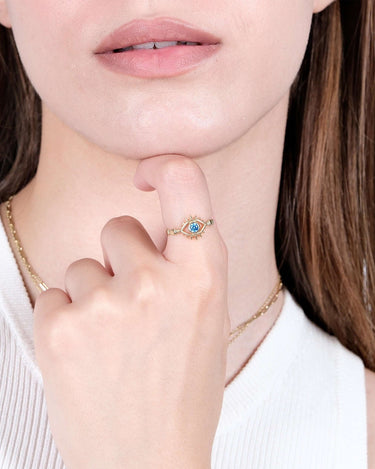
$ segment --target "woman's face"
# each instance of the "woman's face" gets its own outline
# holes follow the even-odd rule
[[[195,157],[220,150],[246,133],[287,94],[302,61],[308,39],[313,12],[325,8],[330,0],[189,0],[133,1],[107,0],[0,0],[1,21],[12,28],[21,59],[32,83],[45,105],[69,127],[106,151],[121,154],[129,158],[141,158],[159,154],[172,153]],[[217,53],[188,73],[168,78],[142,78],[115,73],[100,65],[94,52],[103,38],[123,24],[137,18],[169,17],[185,21],[218,37],[222,45]]]

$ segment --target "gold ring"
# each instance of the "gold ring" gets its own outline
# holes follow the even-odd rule
[[[196,239],[201,236],[205,230],[206,226],[213,225],[215,220],[211,219],[207,220],[206,222],[196,216],[194,217],[191,216],[182,223],[181,228],[177,229],[166,229],[168,235],[174,235],[180,233],[184,234],[186,236],[191,239]]]

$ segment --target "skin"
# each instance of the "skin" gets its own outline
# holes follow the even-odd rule
[[[37,361],[42,369],[52,433],[68,467],[103,467],[114,454],[113,467],[121,467],[125,451],[134,456],[134,467],[147,467],[156,454],[162,468],[174,467],[173,457],[185,462],[187,467],[207,467],[225,384],[229,383],[247,362],[278,317],[284,301],[282,293],[266,315],[256,320],[227,350],[225,334],[250,317],[259,307],[277,282],[277,270],[273,240],[289,92],[304,55],[313,14],[325,9],[333,0],[234,0],[229,7],[225,0],[174,2],[164,6],[94,0],[87,2],[0,0],[0,22],[13,30],[22,61],[30,79],[42,99],[43,116],[40,160],[36,177],[14,198],[13,211],[19,236],[33,268],[52,289],[39,296],[23,267],[20,267],[34,308]],[[134,18],[150,18],[163,16],[180,18],[221,37],[221,52],[192,72],[174,78],[150,80],[114,74],[99,65],[92,52],[108,33]],[[197,242],[180,236],[166,238],[165,228],[177,227],[189,214],[216,219]],[[374,441],[374,373],[366,370],[369,422],[369,467],[375,467],[370,441]],[[124,395],[117,396],[119,382],[138,382]],[[125,424],[115,417],[128,414],[129,402],[133,402],[135,411]],[[154,360],[141,367],[144,352],[152,346]],[[102,413],[94,415],[81,409],[84,401],[86,410],[104,402]],[[100,455],[95,452],[100,436],[108,432],[112,437],[100,442]],[[206,425],[200,427],[190,415],[203,415]],[[67,399],[72,382],[76,382],[75,399]],[[181,390],[189,382],[181,414]],[[144,310],[152,320],[146,335]],[[73,446],[74,432],[80,435],[80,448]],[[146,434],[161,435],[157,440],[144,441]],[[95,340],[102,341],[104,352],[93,346]],[[148,422],[141,421],[145,413],[155,412]],[[171,404],[163,402],[165,384]],[[184,321],[173,321],[177,309]],[[186,433],[174,431],[190,423]],[[159,396],[158,406],[152,406],[152,398]],[[152,340],[163,333],[163,343]],[[216,321],[201,320],[211,314]],[[133,365],[128,363],[127,356],[135,357]],[[205,381],[208,368],[213,375]],[[202,330],[210,339],[199,337]],[[176,349],[181,352],[171,361]],[[154,380],[146,381],[151,372]]]

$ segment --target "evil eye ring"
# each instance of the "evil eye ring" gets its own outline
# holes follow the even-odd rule
[[[166,229],[168,235],[173,235],[181,233],[191,239],[198,239],[198,237],[201,237],[207,226],[214,224],[214,219],[209,219],[208,221],[204,221],[196,216],[194,217],[191,216],[182,223],[181,228],[177,229]]]

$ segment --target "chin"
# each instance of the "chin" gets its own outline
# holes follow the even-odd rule
[[[181,155],[192,158],[197,158],[218,151],[232,142],[236,137],[226,129],[219,128],[219,129],[208,130],[196,129],[191,130],[181,129],[169,129],[165,133],[165,129],[161,129],[157,132],[148,132],[128,134],[122,134],[118,132],[97,133],[97,132],[84,135],[85,139],[109,153],[120,155],[128,159],[141,160],[153,156],[169,154]]]

